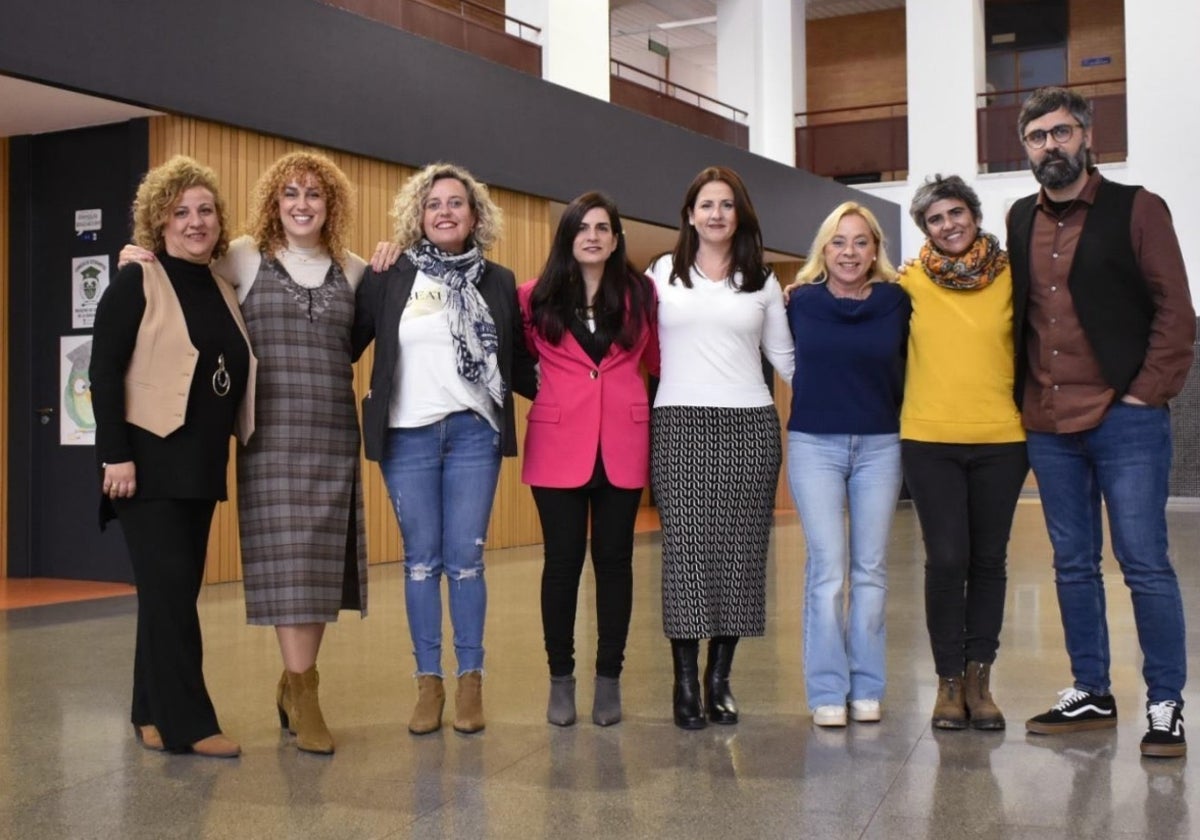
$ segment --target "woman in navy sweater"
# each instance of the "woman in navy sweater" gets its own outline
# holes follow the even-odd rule
[[[887,257],[881,228],[869,209],[848,201],[835,209],[820,227],[788,302],[787,312],[795,344],[792,411],[788,425],[788,470],[790,487],[801,519],[807,548],[804,608],[804,669],[808,702],[818,726],[845,726],[848,715],[856,721],[878,721],[885,687],[885,647],[886,545],[901,482],[899,419],[910,305],[906,294],[892,282],[897,274]],[[848,615],[844,613],[847,558],[849,563]]]

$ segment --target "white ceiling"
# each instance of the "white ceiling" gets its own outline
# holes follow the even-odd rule
[[[718,0],[610,0],[610,24],[611,54],[615,57],[627,56],[630,50],[646,51],[648,35],[653,34],[654,40],[667,46],[673,58],[680,58],[712,73],[716,71],[716,23],[668,29],[659,29],[659,24],[710,17],[717,15]],[[806,19],[811,20],[843,16],[905,7],[905,0],[806,0]]]
[[[158,112],[0,75],[0,137],[43,133],[125,121],[134,118],[154,115]]]

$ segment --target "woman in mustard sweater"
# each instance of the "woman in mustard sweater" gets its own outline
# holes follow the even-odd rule
[[[941,729],[1003,729],[1006,721],[989,693],[990,672],[998,648],[1006,591],[1006,550],[1016,504],[1028,469],[1023,430],[1013,396],[1012,280],[1007,256],[994,236],[980,231],[981,209],[977,195],[960,177],[935,175],[916,191],[909,211],[928,238],[918,258],[905,267],[898,280],[912,300],[904,400],[901,415],[901,452],[904,477],[917,509],[926,548],[925,598],[928,630],[939,680],[932,725]]]

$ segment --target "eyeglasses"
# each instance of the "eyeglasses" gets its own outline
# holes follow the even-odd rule
[[[1072,138],[1076,129],[1083,129],[1082,125],[1078,123],[1060,124],[1053,127],[1048,131],[1040,129],[1034,130],[1023,136],[1023,142],[1032,149],[1040,149],[1044,147],[1048,137],[1052,137],[1057,144],[1064,144]]]

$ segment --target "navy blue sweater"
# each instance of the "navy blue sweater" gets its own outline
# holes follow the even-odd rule
[[[902,402],[905,358],[911,303],[902,289],[893,283],[873,283],[870,296],[861,301],[834,297],[824,284],[805,285],[792,292],[786,311],[795,344],[795,373],[792,381],[793,395],[788,430],[816,434],[876,434],[899,433],[899,408]]]

